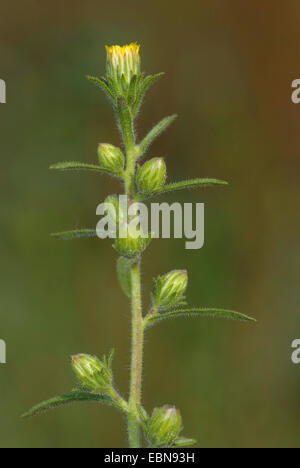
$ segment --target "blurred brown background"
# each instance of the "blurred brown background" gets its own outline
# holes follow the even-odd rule
[[[150,156],[166,156],[170,179],[205,176],[229,180],[231,187],[177,193],[165,199],[206,203],[206,246],[200,251],[186,251],[182,240],[155,241],[144,257],[144,302],[147,307],[152,276],[177,268],[187,267],[190,276],[189,303],[193,305],[225,307],[257,317],[258,325],[194,319],[165,322],[148,332],[145,353],[144,402],[147,409],[170,402],[182,410],[186,435],[196,437],[200,447],[299,447],[300,368],[291,363],[291,341],[300,336],[299,291],[299,195],[300,107],[291,103],[291,81],[300,77],[300,4],[295,0],[262,0],[156,1],[21,1],[11,0],[0,4],[0,77],[7,82],[7,104],[0,106],[1,197],[0,238],[1,279],[0,285],[0,338],[6,339],[8,364],[0,366],[0,447],[126,447],[126,433],[123,418],[110,408],[86,404],[67,407],[23,422],[19,415],[35,403],[73,388],[74,381],[69,364],[69,356],[80,351],[101,355],[116,346],[114,368],[117,384],[122,392],[127,393],[129,358],[129,310],[127,301],[119,289],[115,273],[115,254],[108,242],[90,240],[59,242],[49,238],[49,232],[96,225],[95,208],[107,195],[119,191],[117,182],[92,174],[55,174],[48,171],[49,164],[63,160],[96,161],[96,146],[101,141],[120,143],[111,108],[103,95],[85,80],[85,74],[103,75],[105,65],[105,44],[141,42],[143,67],[147,73],[166,72],[166,77],[149,92],[140,116],[137,133],[142,136],[152,124],[164,116],[176,112],[180,119],[153,146]]]

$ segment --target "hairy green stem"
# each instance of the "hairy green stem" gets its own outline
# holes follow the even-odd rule
[[[139,407],[141,403],[142,370],[143,350],[144,330],[142,310],[141,290],[140,257],[131,265],[131,304],[132,326],[131,362],[130,379],[130,388],[128,408],[128,428],[129,444],[130,448],[138,448],[142,447],[141,429],[139,421]],[[133,118],[121,108],[119,110],[119,122],[126,148],[126,169],[124,174],[125,192],[130,202],[135,200],[135,179],[136,161],[139,155],[139,149],[135,144],[135,140],[133,128]]]
[[[128,426],[130,448],[141,448],[141,436],[140,425],[138,421],[139,417],[139,406],[141,402],[142,371],[143,351],[144,332],[142,312],[141,289],[140,266],[140,261],[138,261],[132,265],[131,270],[132,300],[131,304],[132,310],[132,345],[131,368],[130,388],[129,407]]]
[[[128,411],[128,404],[120,395],[114,388],[111,388],[108,394],[109,394],[114,401],[117,407],[123,411],[127,413]]]
[[[136,160],[139,154],[138,151],[137,147],[134,146],[128,150],[127,153],[127,163],[126,170],[124,175],[125,187],[125,191],[128,196],[131,200],[135,195],[135,187],[134,180],[135,174]]]

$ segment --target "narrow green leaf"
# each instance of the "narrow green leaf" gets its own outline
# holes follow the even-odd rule
[[[123,136],[125,146],[127,150],[133,147],[135,141],[133,125],[131,116],[130,111],[125,98],[123,97],[117,97],[117,113],[121,131]]]
[[[160,313],[149,315],[145,317],[144,324],[145,328],[146,328],[162,320],[178,317],[186,317],[190,316],[215,318],[230,319],[239,321],[252,322],[256,322],[256,320],[243,314],[236,312],[227,310],[219,309],[212,309],[202,308],[204,309],[196,308],[192,309],[187,309],[179,310],[175,309],[165,313]]]
[[[135,116],[139,110],[140,107],[144,97],[149,88],[161,77],[164,75],[164,72],[154,75],[150,75],[144,78],[141,83],[139,83],[137,96],[133,109],[133,116]]]
[[[143,193],[139,198],[143,199],[148,198],[152,198],[164,193],[180,190],[194,188],[203,188],[213,186],[224,186],[228,185],[228,182],[220,180],[215,179],[203,178],[199,178],[195,179],[187,180],[169,184],[167,184],[150,194],[145,197]]]
[[[95,401],[111,405],[114,405],[114,401],[107,395],[98,394],[86,392],[75,392],[77,391],[63,395],[58,396],[43,402],[35,406],[23,415],[22,418],[27,418],[38,414],[44,411],[61,406],[75,402],[88,401]]]
[[[95,84],[96,86],[101,88],[109,98],[115,101],[115,97],[113,92],[110,87],[109,84],[105,78],[98,78],[90,76],[85,77],[91,82]]]
[[[164,118],[156,124],[153,128],[146,136],[142,141],[139,146],[140,150],[140,155],[142,156],[157,137],[170,126],[172,122],[176,119],[177,115],[173,115]]]
[[[152,85],[156,82],[163,76],[166,74],[163,72],[161,72],[154,75],[149,75],[144,78],[142,88],[142,93],[145,94]]]
[[[97,233],[95,229],[80,229],[78,230],[74,230],[62,232],[55,233],[51,234],[51,236],[62,240],[71,240],[81,238],[86,238],[97,237]]]
[[[128,259],[124,257],[120,257],[117,262],[117,269],[118,277],[121,288],[125,295],[129,298],[131,297],[131,270],[130,272],[132,262]]]
[[[118,175],[107,169],[100,166],[78,162],[70,161],[72,162],[62,162],[54,164],[50,166],[50,170],[69,171],[73,170],[76,171],[80,171],[80,170],[96,172],[101,173],[105,173],[115,177],[121,177],[121,175]]]
[[[182,437],[178,437],[175,442],[173,446],[176,447],[189,447],[196,444],[198,442],[194,439]]]

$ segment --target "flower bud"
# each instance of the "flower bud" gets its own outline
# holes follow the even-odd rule
[[[160,276],[155,280],[154,285],[152,296],[153,296],[153,304],[155,309],[164,309],[176,306],[184,301],[184,294],[187,288],[188,282],[188,276],[187,271],[183,270],[174,270],[162,276]]]
[[[152,447],[166,447],[164,448],[172,447],[182,429],[182,419],[180,413],[176,408],[171,406],[166,405],[162,407],[154,409],[152,415],[148,424],[147,433],[147,437]]]
[[[119,85],[119,89],[122,90],[122,77],[124,80],[126,85],[128,86],[133,76],[140,74],[140,57],[139,52],[141,47],[135,43],[131,43],[131,44],[123,46],[113,45],[115,46],[106,46],[107,56],[107,76],[113,80]]]
[[[110,366],[111,360],[111,356],[108,361],[108,363],[105,357],[103,358],[103,362],[96,357],[89,355],[83,354],[79,354],[72,357],[72,367],[82,386],[90,388],[93,392],[102,392],[104,393],[109,392],[112,384],[112,374]]]
[[[166,178],[166,164],[162,158],[153,158],[145,163],[143,166],[138,168],[137,173],[136,180],[137,186],[139,191],[145,193],[150,193],[154,192],[164,185]]]
[[[120,236],[116,239],[114,247],[120,255],[124,256],[128,258],[134,258],[141,254],[147,247],[151,240],[151,236],[145,237],[147,238],[142,237],[142,233],[135,228],[137,227],[131,226],[130,223],[127,227],[127,237],[120,237]]]
[[[98,150],[98,155],[100,164],[105,168],[115,173],[119,173],[124,169],[125,159],[124,155],[120,149],[110,144],[100,144]]]

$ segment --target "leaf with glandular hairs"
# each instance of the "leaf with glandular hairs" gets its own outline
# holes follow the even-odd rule
[[[69,162],[61,162],[54,164],[50,166],[50,170],[69,171],[73,170],[75,171],[79,171],[81,170],[108,174],[114,177],[121,177],[121,175],[117,175],[114,172],[100,166],[78,162],[73,161]]]
[[[75,230],[60,232],[51,234],[51,236],[62,240],[71,240],[81,238],[86,238],[97,237],[97,233],[95,229],[78,229],[80,230]]]
[[[196,179],[192,179],[178,182],[165,185],[154,191],[150,194],[145,195],[141,193],[138,197],[138,199],[148,199],[153,198],[162,194],[174,191],[186,189],[197,188],[204,188],[214,186],[224,186],[228,185],[228,182],[216,179],[204,178],[198,178]]]
[[[165,74],[163,72],[155,75],[151,75],[147,76],[139,83],[138,84],[138,89],[136,101],[135,101],[133,109],[133,116],[135,116],[139,110],[140,107],[142,103],[144,97],[149,88],[161,77]]]
[[[95,84],[98,87],[102,89],[109,98],[113,100],[114,103],[116,97],[113,91],[110,86],[108,81],[104,78],[98,78],[90,76],[85,77],[91,82]]]
[[[256,322],[256,320],[241,313],[227,310],[219,309],[195,308],[193,309],[181,309],[183,310],[175,309],[164,313],[160,313],[150,314],[144,318],[144,324],[145,328],[151,326],[159,321],[171,318],[192,316],[197,317],[204,317],[215,318],[230,319],[239,321],[252,322]]]
[[[58,407],[75,402],[88,401],[94,401],[106,404],[115,406],[115,403],[113,399],[107,395],[87,392],[78,392],[74,391],[74,392],[55,397],[46,401],[42,402],[31,409],[22,416],[24,418],[34,416],[42,412]]]
[[[139,146],[139,152],[141,156],[146,152],[149,147],[158,136],[170,126],[172,122],[176,119],[177,115],[173,115],[164,118],[156,124],[153,128],[145,137],[142,141]]]

